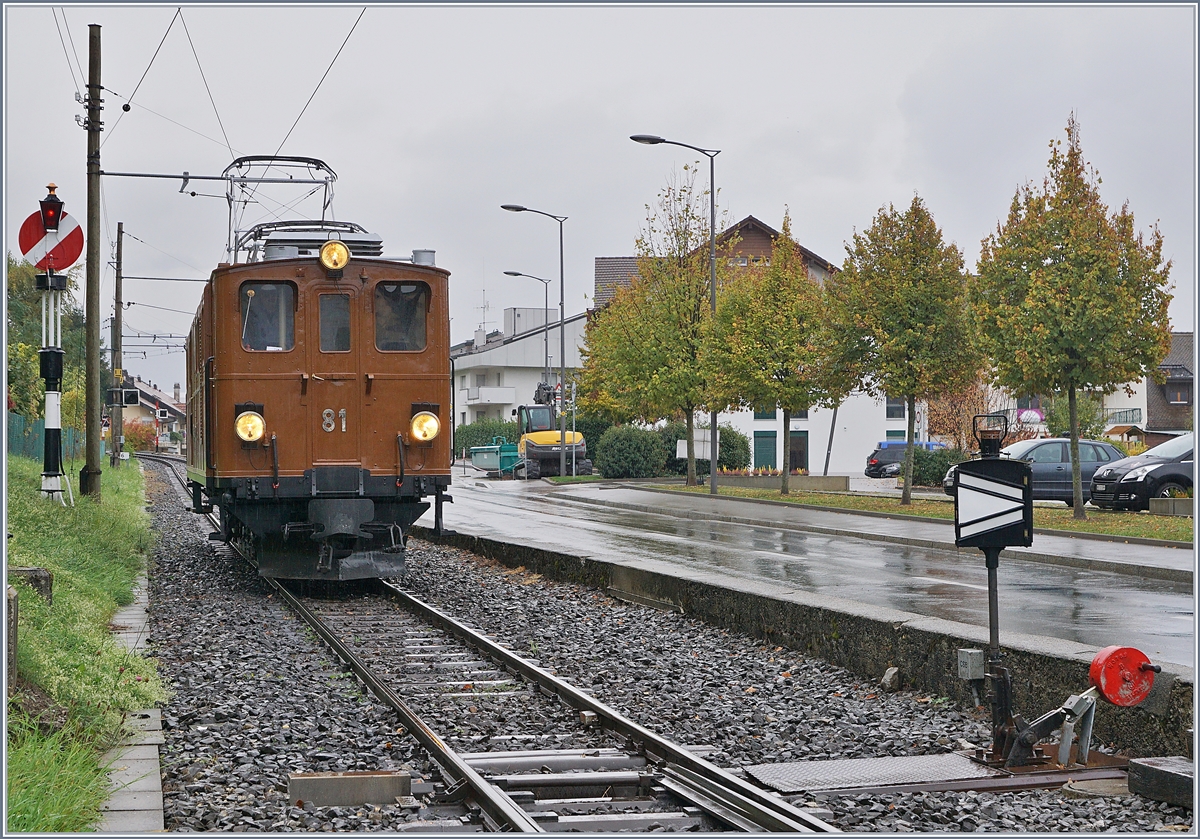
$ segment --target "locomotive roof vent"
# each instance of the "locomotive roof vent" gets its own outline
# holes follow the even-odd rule
[[[290,248],[293,256],[315,255],[329,238],[328,231],[315,230],[309,231],[294,230],[273,232],[264,238],[264,258],[269,259],[287,258],[283,251]],[[340,237],[354,256],[367,257],[377,257],[382,255],[383,251],[382,237],[373,234],[341,232]]]

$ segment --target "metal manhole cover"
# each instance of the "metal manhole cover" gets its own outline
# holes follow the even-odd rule
[[[959,754],[943,754],[899,757],[890,757],[766,764],[745,767],[744,771],[761,783],[783,794],[846,788],[903,785],[993,777],[1004,774],[977,763]]]

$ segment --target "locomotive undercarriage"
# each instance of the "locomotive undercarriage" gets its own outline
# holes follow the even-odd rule
[[[270,480],[232,479],[206,493],[220,512],[222,532],[213,536],[233,545],[257,564],[260,577],[335,581],[398,576],[405,572],[405,545],[408,529],[432,504],[414,493],[407,496],[394,493],[420,490],[433,493],[438,503],[450,499],[443,493],[450,477],[407,478],[400,488],[390,479],[391,495],[384,495],[382,479],[369,479],[370,484],[381,483],[380,487],[370,486],[364,470],[362,489],[380,493],[372,497],[356,494],[323,492],[314,497],[310,478],[281,478],[277,487]]]

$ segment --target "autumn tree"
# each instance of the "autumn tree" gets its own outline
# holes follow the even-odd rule
[[[995,412],[999,406],[999,394],[989,387],[984,371],[979,370],[961,387],[930,398],[926,406],[927,426],[930,434],[938,436],[950,441],[954,447],[963,451],[970,451],[975,447],[973,421],[975,416]]]
[[[841,352],[859,360],[861,389],[876,396],[903,396],[907,409],[907,437],[902,504],[911,504],[911,494],[916,402],[955,390],[966,384],[978,369],[966,304],[966,282],[961,254],[955,245],[944,243],[941,231],[922,200],[915,195],[908,210],[900,213],[891,205],[880,210],[866,233],[855,233],[841,271],[826,280],[831,325]]]
[[[844,398],[853,385],[850,381],[836,382],[830,374],[823,325],[824,315],[821,289],[810,275],[797,242],[792,238],[789,214],[785,214],[781,234],[773,241],[770,264],[738,272],[723,289],[718,305],[717,334],[709,345],[713,384],[720,401],[758,410],[782,408],[783,440],[788,439],[792,414]],[[781,494],[789,494],[789,468],[782,469]]]
[[[1079,459],[1079,392],[1111,393],[1124,384],[1157,374],[1157,367],[1170,348],[1168,277],[1171,263],[1162,259],[1163,238],[1155,225],[1147,240],[1137,231],[1127,203],[1112,215],[1099,196],[1100,177],[1083,158],[1074,114],[1068,120],[1065,152],[1060,141],[1052,141],[1048,172],[1040,187],[1028,184],[1016,190],[1006,222],[983,241],[976,279],[971,283],[970,300],[982,345],[993,366],[995,381],[1015,393],[1053,393],[1066,396],[1068,402],[1074,510],[1076,519],[1085,519]]]
[[[44,382],[41,378],[38,352],[42,345],[42,291],[36,288],[37,267],[24,260],[16,260],[10,252],[7,256],[7,373],[8,393],[15,411],[30,420],[41,418],[44,411]],[[84,314],[73,297],[78,290],[78,270],[67,271],[68,289],[63,297],[62,318],[62,339],[64,354],[63,400],[66,407],[74,398],[83,399],[83,380],[85,349]],[[62,417],[63,427],[83,431],[83,419],[64,410]]]
[[[636,241],[638,275],[628,288],[620,289],[609,304],[588,323],[580,382],[581,408],[614,420],[637,419],[648,422],[681,417],[687,425],[688,485],[695,485],[694,416],[697,410],[708,407],[708,379],[702,367],[710,308],[709,287],[709,193],[695,189],[696,167],[685,165],[682,177],[672,177],[653,207],[647,206],[647,221]],[[727,268],[724,260],[718,260],[718,286]]]

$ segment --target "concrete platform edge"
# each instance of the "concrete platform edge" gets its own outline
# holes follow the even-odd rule
[[[507,543],[457,532],[435,536],[430,529],[414,524],[412,534],[432,542],[462,548],[514,567],[520,566],[553,579],[589,585],[602,591],[610,587],[679,607],[687,615],[773,643],[786,644],[876,681],[892,665],[901,669],[903,689],[946,696],[965,703],[972,702],[969,684],[957,678],[957,648],[978,646],[986,628],[898,613],[881,620],[861,604],[837,608],[824,599],[792,592],[766,593],[733,578],[715,581],[561,553],[530,544]],[[1097,710],[1095,737],[1132,757],[1190,753],[1194,676],[1190,668],[1164,664],[1161,695],[1151,706],[1126,709],[1102,704]],[[1040,715],[1087,687],[1089,663],[1096,650],[1027,634],[1016,638],[1002,632],[1006,665],[1014,671],[1014,706],[1027,717]]]
[[[131,833],[161,832],[165,830],[159,744],[163,742],[160,709],[152,708],[127,713],[124,723],[126,734],[122,742],[101,757],[101,761],[107,770],[111,791],[96,828],[97,832],[105,834],[127,835]],[[122,644],[133,652],[141,653],[145,648],[148,631],[148,581],[144,573],[135,581],[133,603],[117,612],[110,623],[119,629],[113,633]]]

